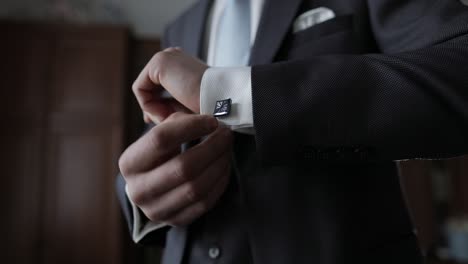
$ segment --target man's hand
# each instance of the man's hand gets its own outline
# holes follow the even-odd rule
[[[177,226],[188,224],[212,208],[224,191],[228,183],[230,172],[230,152],[232,141],[230,129],[218,127],[217,120],[209,116],[175,113],[147,133],[127,149],[122,155],[119,161],[120,169],[127,183],[130,198],[144,213],[151,220],[155,222],[162,222]],[[204,141],[180,155],[180,144],[209,135]]]
[[[203,75],[208,66],[199,60],[185,54],[178,48],[169,48],[154,55],[133,84],[133,91],[145,115],[145,122],[150,117],[160,122],[176,111],[200,113],[200,86]],[[170,93],[174,99],[164,98],[162,95],[164,90]]]

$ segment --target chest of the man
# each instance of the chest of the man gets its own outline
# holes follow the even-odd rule
[[[335,54],[357,54],[378,52],[370,25],[370,19],[368,7],[363,0],[308,0],[304,1],[298,0],[281,1],[277,0],[266,0],[264,4],[251,52],[251,64],[254,65],[287,60],[302,59],[312,56]],[[201,56],[206,39],[208,16],[214,1],[202,0],[172,25],[169,31],[170,39],[167,45],[181,47],[190,54]],[[298,30],[297,24],[301,25]],[[316,19],[317,15],[321,19]]]

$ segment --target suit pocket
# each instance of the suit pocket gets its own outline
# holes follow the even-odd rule
[[[310,27],[304,30],[296,32],[292,36],[292,44],[293,46],[302,44],[303,43],[320,39],[320,38],[344,31],[351,30],[353,27],[353,14],[347,15],[342,15],[335,18],[316,25]]]

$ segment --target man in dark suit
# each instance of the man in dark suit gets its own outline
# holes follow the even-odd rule
[[[147,120],[159,123],[125,151],[119,162],[124,179],[118,181],[119,195],[135,241],[142,243],[158,242],[162,237],[167,236],[163,263],[310,263],[331,264],[354,263],[422,263],[412,225],[401,194],[395,160],[418,158],[446,158],[468,153],[468,75],[466,71],[468,56],[468,7],[459,0],[426,1],[386,0],[274,0],[235,5],[228,1],[201,0],[168,27],[163,40],[166,50],[155,55],[134,84],[133,89]],[[181,152],[179,145],[202,137],[202,142]],[[172,94],[171,98],[164,96],[164,90]],[[208,65],[194,58],[204,58]]]

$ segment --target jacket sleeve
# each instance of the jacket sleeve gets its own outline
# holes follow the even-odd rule
[[[130,236],[134,239],[133,235],[134,231],[133,229],[135,225],[134,222],[136,220],[135,217],[134,209],[128,198],[126,194],[125,188],[126,184],[123,177],[120,173],[117,177],[116,184],[117,195],[125,218],[126,219],[128,228],[129,228]],[[140,240],[138,240],[138,244],[146,245],[150,245],[154,244],[157,245],[164,246],[165,242],[165,236],[169,228],[170,227],[162,227],[151,232],[147,234]],[[140,218],[146,218],[142,212],[137,212],[140,214]]]
[[[269,163],[279,163],[303,160],[332,160],[350,161],[396,160],[418,158],[444,158],[468,153],[468,8],[458,0],[415,1],[397,0],[368,0],[369,22],[380,50],[380,54],[348,55],[325,55],[299,60],[252,67],[252,86],[253,110],[257,147],[262,159]]]

